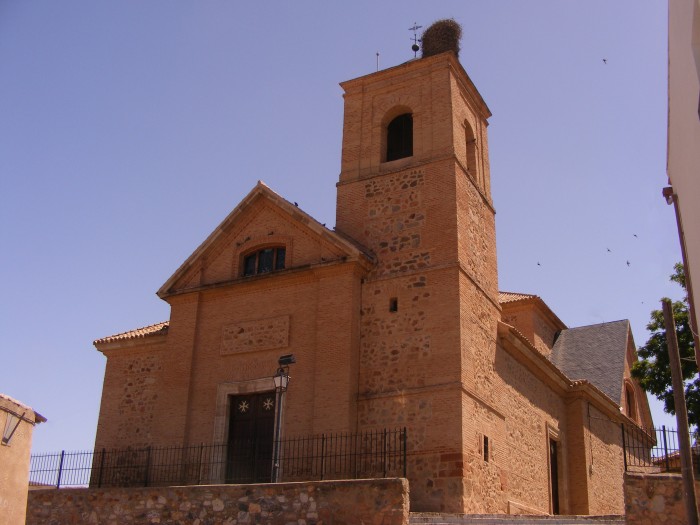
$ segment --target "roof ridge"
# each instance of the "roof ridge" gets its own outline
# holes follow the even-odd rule
[[[501,303],[515,302],[523,300],[540,299],[540,297],[534,294],[529,294],[517,292],[513,292],[503,291],[499,290],[498,295],[499,295],[498,302]]]
[[[499,293],[507,294],[522,295],[532,296],[536,296],[536,294],[532,294],[523,292],[516,292],[504,290],[499,290]]]
[[[567,328],[566,330],[572,330],[579,329],[596,327],[606,325],[618,323],[626,323],[629,325],[631,324],[629,319],[621,319],[613,321],[606,321],[599,323],[595,323],[584,325]]]

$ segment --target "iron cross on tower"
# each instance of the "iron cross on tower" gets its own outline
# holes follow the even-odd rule
[[[414,53],[414,59],[417,55],[417,52],[420,48],[417,42],[421,42],[422,40],[417,38],[417,30],[423,27],[416,24],[418,23],[414,22],[414,26],[408,29],[411,31],[413,31],[414,35],[413,36],[413,42],[412,49]]]

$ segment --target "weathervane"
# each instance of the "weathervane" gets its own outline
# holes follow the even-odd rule
[[[414,22],[414,26],[408,29],[414,32],[412,49],[414,53],[414,59],[417,55],[417,53],[420,48],[418,44],[418,42],[419,42],[423,41],[417,37],[417,30],[423,27],[416,24],[418,23]]]

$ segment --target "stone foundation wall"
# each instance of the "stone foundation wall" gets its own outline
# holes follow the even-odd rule
[[[627,525],[683,525],[687,523],[683,493],[683,484],[681,474],[649,474],[627,473],[625,477],[624,489],[626,520]],[[696,481],[695,486],[696,496],[700,491],[700,482]]]
[[[128,524],[132,525],[158,523],[162,524],[219,525],[257,524],[284,525],[290,523],[305,525],[332,523],[336,525],[369,523],[385,525],[407,525],[409,508],[408,482],[404,479],[382,479],[253,485],[225,485],[137,488],[36,490],[29,493],[26,525],[40,525],[49,523],[94,524],[115,525]]]

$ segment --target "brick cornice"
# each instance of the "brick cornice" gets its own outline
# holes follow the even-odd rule
[[[385,85],[389,88],[395,81],[396,77],[403,76],[424,75],[426,68],[432,72],[447,69],[458,81],[463,93],[467,93],[486,119],[491,116],[491,112],[455,54],[451,51],[425,58],[416,59],[382,70],[339,83],[348,96],[363,91],[368,84]]]
[[[161,345],[164,347],[160,350],[166,350],[167,337],[167,333],[165,334],[154,335],[146,338],[141,338],[129,340],[120,340],[102,343],[95,342],[94,346],[108,358],[117,350],[120,355],[144,353],[145,352],[150,353],[159,349],[153,348]]]
[[[162,298],[169,300],[176,297],[203,292],[233,287],[256,286],[260,288],[278,288],[302,282],[312,282],[318,279],[321,275],[326,276],[334,274],[341,274],[349,271],[358,276],[364,275],[369,268],[362,260],[345,257],[341,257],[337,259],[280,270],[260,275],[240,277],[170,292]],[[353,266],[349,270],[348,266]]]

